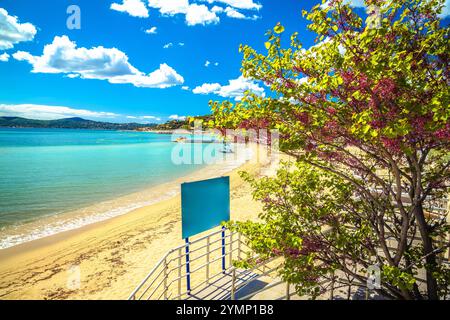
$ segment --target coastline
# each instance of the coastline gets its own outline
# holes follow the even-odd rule
[[[79,228],[25,243],[0,251],[0,299],[126,299],[128,295],[163,254],[171,248],[182,243],[181,232],[180,193],[172,197],[106,220],[87,225]],[[268,163],[248,161],[236,168],[228,168],[228,172],[222,167],[208,166],[186,177],[178,179],[176,183],[205,179],[221,175],[229,175],[231,179],[231,219],[236,220],[256,219],[260,206],[252,200],[249,188],[239,177],[238,171],[244,170],[259,175]],[[72,288],[66,283],[74,265],[79,270],[81,283],[79,288]],[[255,151],[261,156],[262,152]]]
[[[124,195],[118,196],[112,199],[105,200],[77,209],[63,213],[40,218],[40,219],[7,229],[1,231],[0,236],[0,259],[4,250],[30,242],[61,233],[78,229],[93,224],[111,219],[128,213],[140,208],[148,206],[171,198],[175,196],[180,192],[179,187],[181,183],[186,182],[205,179],[223,174],[231,171],[246,161],[247,154],[238,159],[207,165],[190,173],[189,172],[174,179]]]

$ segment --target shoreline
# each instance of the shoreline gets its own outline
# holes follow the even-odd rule
[[[169,181],[161,183],[157,185],[145,188],[140,191],[116,197],[111,200],[104,201],[76,210],[42,218],[38,220],[20,225],[16,228],[32,228],[36,225],[47,227],[52,223],[54,224],[64,222],[73,225],[62,230],[49,234],[30,239],[14,245],[0,249],[0,262],[14,248],[25,248],[29,246],[34,247],[33,243],[51,243],[53,237],[68,235],[82,229],[97,225],[133,212],[165,201],[169,201],[174,198],[179,196],[181,191],[180,188],[181,183],[211,178],[226,174],[245,164],[246,159],[239,159],[233,163],[215,164],[207,165],[192,172],[188,173]],[[92,208],[96,208],[106,203],[115,202],[122,202],[126,200],[130,202],[121,206],[110,208],[103,212],[92,213]],[[83,224],[74,225],[73,221],[80,220],[89,220],[90,217],[92,222],[86,222]],[[152,194],[152,196],[146,199],[138,199],[145,194]],[[84,211],[90,211],[85,215],[79,215]],[[121,211],[116,214],[108,214],[113,211]]]
[[[142,187],[138,190],[95,202],[82,207],[72,209],[61,213],[44,216],[34,220],[6,227],[0,231],[0,258],[2,251],[10,248],[51,236],[56,234],[81,228],[88,225],[93,224],[126,214],[140,208],[154,204],[171,198],[175,196],[180,192],[179,185],[183,182],[199,180],[218,175],[228,172],[244,163],[249,156],[246,152],[248,147],[237,146],[245,151],[235,158],[227,159],[218,159],[218,162],[211,164],[207,164],[190,172],[186,172],[181,175],[160,183]]]
[[[180,194],[178,193],[172,197],[106,220],[90,224],[82,227],[18,245],[0,251],[0,299],[125,299],[129,293],[142,279],[155,262],[169,249],[182,243],[181,234]],[[178,182],[193,181],[223,175],[229,175],[231,179],[231,194],[232,220],[254,219],[259,211],[258,205],[253,202],[248,189],[238,175],[238,171],[244,170],[257,174],[264,168],[264,164],[247,160],[236,168],[228,168],[227,172],[220,172],[219,168],[202,168],[188,178],[180,178]],[[67,288],[67,279],[71,266],[77,266],[81,273],[81,287],[77,289]]]
[[[247,148],[243,147],[244,153],[238,159],[225,160],[221,160],[217,163],[206,165],[193,171],[164,182],[151,186],[144,187],[140,190],[108,199],[96,202],[80,208],[71,210],[60,214],[50,215],[28,222],[14,226],[8,227],[0,231],[0,259],[3,251],[29,242],[38,240],[61,233],[78,229],[93,224],[111,219],[131,212],[140,208],[148,206],[174,197],[180,193],[180,183],[205,179],[225,173],[229,172],[245,163],[248,159]]]

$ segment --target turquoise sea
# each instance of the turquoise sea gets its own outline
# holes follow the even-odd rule
[[[155,199],[155,195],[147,195],[142,191],[153,186],[168,182],[203,168],[206,164],[174,164],[171,157],[173,147],[172,136],[154,133],[109,131],[52,129],[0,129],[0,249],[100,220],[123,213]],[[69,218],[63,214],[70,212],[78,212],[84,214]],[[53,222],[44,226],[39,223],[43,218]],[[140,196],[132,198],[126,196],[134,193]],[[94,220],[90,215],[94,212],[98,215]],[[65,219],[50,219],[61,216]]]

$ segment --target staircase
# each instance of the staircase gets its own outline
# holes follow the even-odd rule
[[[244,270],[233,267],[233,260],[239,260],[250,255],[250,250],[242,239],[241,234],[219,229],[199,238],[171,250],[163,257],[129,296],[129,300],[224,300],[247,299],[269,285],[272,281],[280,264],[273,259],[259,262],[254,268]]]

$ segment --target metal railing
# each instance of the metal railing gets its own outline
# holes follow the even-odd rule
[[[238,299],[243,300],[249,299],[257,294],[283,284],[286,286],[286,294],[278,299],[288,299],[297,293],[290,291],[290,285],[279,279],[272,281],[259,290],[255,290],[245,295],[238,296],[237,293],[252,282],[274,274],[278,269],[281,263],[274,263],[274,259],[262,261],[254,267],[243,271],[233,266],[233,260],[241,260],[245,256],[249,257],[253,256],[252,251],[243,240],[241,234],[232,232],[224,229],[219,229],[192,241],[187,242],[171,250],[163,256],[128,298],[132,300],[188,299],[200,290],[204,290],[209,285],[220,280],[223,276],[228,276],[229,294],[228,298],[232,300]],[[447,213],[447,199],[440,199],[429,204],[426,209],[434,218],[445,219]],[[447,263],[450,259],[450,248],[444,246],[449,243],[449,239],[442,238],[439,242],[446,248],[439,255],[439,263]],[[364,287],[364,285],[353,283],[348,286]],[[388,250],[396,250],[395,246],[390,245]],[[243,277],[243,274],[249,274],[253,273],[251,277]]]
[[[231,270],[233,260],[239,259],[250,251],[246,244],[242,241],[240,233],[234,233],[227,230],[218,230],[199,238],[188,242],[173,249],[166,253],[131,294],[129,300],[155,300],[182,299],[189,298],[190,295],[199,288],[211,282],[221,275],[225,274],[227,270]],[[198,274],[200,276],[190,277],[194,274]]]

